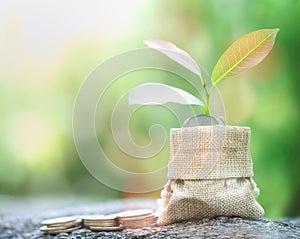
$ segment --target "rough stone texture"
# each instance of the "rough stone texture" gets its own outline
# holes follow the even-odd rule
[[[187,238],[223,238],[270,238],[274,239],[279,238],[300,238],[300,218],[290,219],[286,219],[278,221],[270,221],[266,219],[260,220],[250,220],[234,217],[230,218],[226,217],[220,217],[213,219],[206,219],[195,221],[182,222],[166,226],[138,229],[135,230],[127,229],[120,232],[93,232],[87,229],[82,229],[72,233],[64,233],[54,236],[47,235],[39,231],[40,222],[44,219],[61,216],[88,214],[111,213],[129,209],[147,208],[156,209],[156,202],[152,200],[141,200],[119,201],[96,203],[89,201],[68,201],[54,200],[48,201],[44,199],[39,201],[35,200],[20,200],[12,202],[8,205],[0,207],[0,238],[30,238],[34,239],[41,238],[79,239],[110,238]]]

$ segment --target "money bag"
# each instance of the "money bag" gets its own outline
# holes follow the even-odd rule
[[[256,200],[260,192],[253,179],[253,164],[250,149],[250,145],[251,131],[249,127],[245,127],[217,125],[211,126],[202,126],[178,128],[171,129],[170,134],[170,158],[168,168],[168,181],[161,193],[161,197],[158,201],[158,208],[157,213],[159,225],[164,225],[179,221],[206,218],[211,218],[219,216],[236,216],[248,218],[261,218],[264,214],[264,210]]]

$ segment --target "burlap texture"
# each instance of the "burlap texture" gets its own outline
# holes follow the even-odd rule
[[[253,177],[253,168],[250,150],[250,128],[246,127],[227,126],[223,126],[190,127],[175,129],[171,129],[170,136],[170,160],[168,170],[168,179],[215,179],[237,177]]]
[[[158,223],[163,225],[178,221],[200,218],[209,218],[217,216],[236,216],[252,218],[258,218],[263,216],[264,210],[256,201],[259,191],[255,183],[252,178],[253,174],[253,169],[250,151],[250,128],[245,127],[225,126],[204,126],[202,127],[193,127],[181,129],[172,129],[170,135],[170,161],[168,171],[168,175],[169,181],[162,192],[159,201],[159,208],[157,212],[159,219]]]

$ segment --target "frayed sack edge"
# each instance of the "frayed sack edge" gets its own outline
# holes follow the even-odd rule
[[[161,197],[158,201],[158,208],[156,215],[159,217],[158,222],[159,225],[164,225],[176,222],[194,219],[211,218],[219,216],[236,216],[257,219],[263,217],[264,213],[264,210],[256,200],[256,198],[259,194],[259,190],[252,178],[227,178],[229,179],[187,180],[178,179],[174,180],[169,180],[161,192]]]

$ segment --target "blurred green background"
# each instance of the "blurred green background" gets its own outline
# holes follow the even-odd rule
[[[299,178],[300,160],[300,93],[300,64],[300,0],[263,0],[259,1],[233,0],[199,0],[181,1],[177,0],[87,1],[26,1],[6,0],[1,3],[0,14],[0,135],[0,195],[35,197],[49,197],[82,196],[94,198],[98,200],[134,196],[158,197],[159,192],[145,195],[131,195],[113,190],[96,181],[87,171],[77,155],[72,136],[72,112],[77,91],[89,72],[106,59],[122,52],[143,47],[143,39],[156,38],[170,41],[189,52],[209,73],[223,51],[235,40],[246,33],[263,28],[280,28],[274,48],[262,64],[238,77],[223,83],[219,87],[226,109],[227,123],[234,125],[246,125],[252,127],[252,152],[255,174],[254,178],[262,192],[258,200],[265,209],[267,218],[275,218],[300,215],[300,182]],[[131,134],[136,141],[145,144],[149,141],[148,131],[151,124],[160,123],[168,129],[179,126],[174,115],[160,107],[141,109],[131,125]],[[132,76],[133,80],[142,77],[144,81],[161,81],[187,89],[185,84],[172,75],[145,71]],[[105,142],[104,147],[112,157],[119,157],[119,152],[112,147],[109,129],[109,120],[97,122],[103,126],[99,135]],[[168,144],[143,171],[150,171],[168,163]],[[107,114],[104,118],[109,119],[113,102],[107,100]],[[125,87],[120,86],[115,92],[122,94]]]

